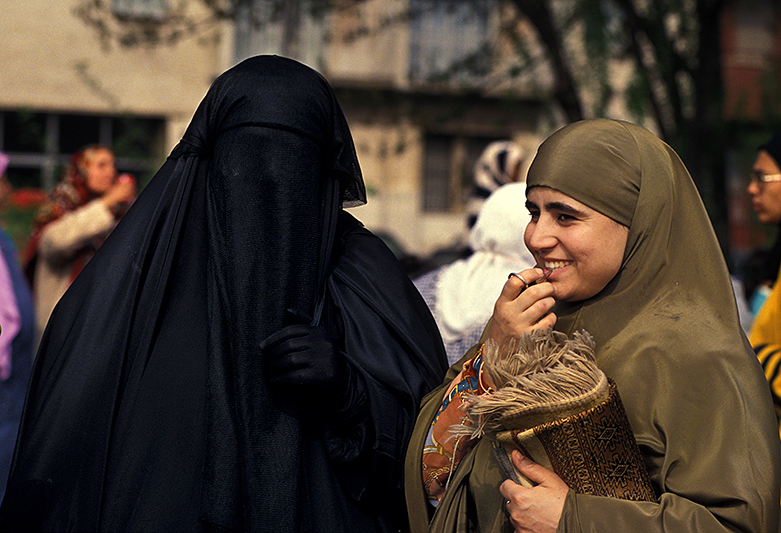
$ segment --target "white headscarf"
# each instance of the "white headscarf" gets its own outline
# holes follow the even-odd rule
[[[524,245],[523,234],[530,217],[525,207],[525,183],[512,183],[500,187],[485,201],[475,225],[470,232],[469,241],[474,252],[469,258],[453,262],[440,274],[436,289],[436,305],[434,315],[446,344],[457,340],[477,328],[482,328],[491,316],[494,304],[510,273],[533,267],[536,263]]]

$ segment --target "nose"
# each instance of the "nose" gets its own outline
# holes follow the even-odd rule
[[[531,223],[527,226],[526,241],[527,247],[533,252],[542,252],[553,249],[557,245],[558,241],[555,232],[555,225],[541,216],[536,222]]]
[[[748,185],[746,189],[749,194],[753,196],[755,196],[759,194],[760,193],[760,189],[758,184],[753,180],[751,180]]]

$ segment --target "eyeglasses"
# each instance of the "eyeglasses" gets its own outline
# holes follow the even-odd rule
[[[760,171],[752,170],[751,175],[751,181],[755,183],[763,183],[776,182],[781,181],[781,174],[766,174]]]

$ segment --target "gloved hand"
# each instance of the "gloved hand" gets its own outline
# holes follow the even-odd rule
[[[337,348],[324,327],[299,324],[285,327],[270,336],[261,343],[263,368],[267,381],[274,392],[287,393],[304,401],[316,401],[315,405],[320,404],[336,406],[344,397],[349,384],[351,371],[343,354]]]

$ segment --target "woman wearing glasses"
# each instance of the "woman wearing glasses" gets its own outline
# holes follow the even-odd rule
[[[774,245],[767,253],[766,263],[771,271],[766,274],[774,285],[758,312],[749,334],[749,339],[758,356],[771,387],[777,416],[781,416],[781,285],[772,281],[777,279],[777,274],[781,260],[781,231]],[[752,169],[751,181],[746,191],[752,196],[752,205],[760,222],[770,225],[781,225],[781,133],[761,146]]]
[[[765,224],[778,224],[781,220],[781,169],[778,161],[781,161],[781,133],[761,146],[751,172],[751,180],[747,188],[748,193],[752,196],[752,206],[757,213],[758,219]]]

